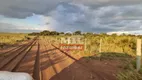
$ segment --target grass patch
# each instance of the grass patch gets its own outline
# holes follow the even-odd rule
[[[98,53],[93,56],[88,56],[84,58],[89,59],[94,59],[107,60],[118,59],[122,59],[122,60],[127,58],[131,58],[133,57],[125,53],[121,53],[111,52],[101,52],[103,53]]]
[[[142,80],[142,66],[139,72],[138,70],[137,72],[136,67],[136,59],[129,59],[129,61],[125,62],[123,69],[122,67],[123,70],[117,74],[117,79],[120,80]]]
[[[121,53],[111,52],[103,52],[98,54],[101,56],[99,57],[107,59],[108,58],[131,58],[133,57],[125,53]]]
[[[5,46],[12,45],[18,42],[21,42],[27,40],[29,40],[34,37],[30,36],[27,35],[29,34],[17,33],[0,33],[0,48],[4,48]]]
[[[118,80],[142,80],[142,74],[141,74],[135,70],[126,70],[122,72],[117,75]]]

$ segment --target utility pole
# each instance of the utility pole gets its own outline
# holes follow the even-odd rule
[[[139,71],[141,67],[141,39],[137,39],[137,54],[136,52],[137,57],[137,61],[136,64],[137,62],[136,66],[138,72]]]

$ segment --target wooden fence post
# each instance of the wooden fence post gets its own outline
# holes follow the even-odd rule
[[[137,60],[136,65],[137,71],[139,71],[141,67],[141,39],[137,39],[137,54],[136,52]]]
[[[84,46],[84,51],[88,50],[87,49],[87,42],[86,44],[87,39],[85,37]]]
[[[102,39],[100,39],[100,46],[99,51],[101,54],[102,50]]]

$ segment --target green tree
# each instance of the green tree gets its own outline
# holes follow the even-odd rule
[[[66,33],[65,35],[69,36],[73,35],[71,33]]]
[[[59,34],[64,34],[64,32],[60,32]]]
[[[46,30],[45,30],[41,32],[40,31],[40,35],[50,35],[50,31]]]
[[[81,31],[76,31],[72,34],[77,35],[81,35]]]
[[[51,31],[50,34],[51,35],[59,35],[59,32],[55,31]]]

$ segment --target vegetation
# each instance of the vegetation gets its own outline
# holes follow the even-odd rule
[[[99,53],[100,47],[99,48],[100,44],[100,40],[102,40],[101,45],[101,51],[104,52],[114,52],[119,53],[128,54],[132,56],[135,56],[136,50],[136,42],[137,38],[142,38],[142,36],[128,35],[123,34],[121,35],[114,34],[110,35],[105,34],[107,33],[95,34],[90,32],[86,33],[82,33],[81,31],[76,31],[71,34],[72,33],[66,33],[62,32],[52,31],[44,30],[46,31],[43,31],[39,33],[32,33],[28,35],[34,35],[49,36],[58,36],[59,39],[61,37],[59,36],[64,36],[79,35],[83,35],[84,37],[85,39],[86,37],[86,47],[87,45],[86,49],[87,48],[85,52],[88,54],[92,54],[91,55]]]
[[[129,59],[129,61],[125,62],[123,69],[117,76],[118,80],[142,80],[142,66],[139,72],[138,70],[137,72],[136,67],[136,59]]]
[[[0,48],[2,48],[7,45],[11,45],[16,43],[19,42],[26,40],[28,40],[32,37],[28,37],[28,34],[16,33],[0,33]]]
[[[72,33],[66,33],[62,32],[52,31],[45,30],[39,33],[35,33],[35,32],[28,34],[31,35],[40,35],[44,36],[57,35],[81,35],[82,34],[81,31],[75,31],[75,32],[71,34]]]
[[[76,31],[72,34],[77,35],[81,35],[81,31]]]
[[[31,35],[35,35],[33,36],[40,35],[45,36],[54,35],[65,34],[62,32],[60,33],[56,31],[51,31],[45,30],[39,33],[35,33],[35,32],[28,34]]]
[[[119,35],[121,36],[113,35],[108,35],[104,34],[96,35],[97,34],[90,35],[86,34],[85,37],[87,40],[87,48],[88,52],[93,53],[95,54],[99,52],[100,46],[100,40],[102,40],[101,43],[101,51],[104,52],[114,52],[128,54],[132,56],[135,56],[136,50],[136,42],[137,38],[142,38],[138,36],[126,35]]]

